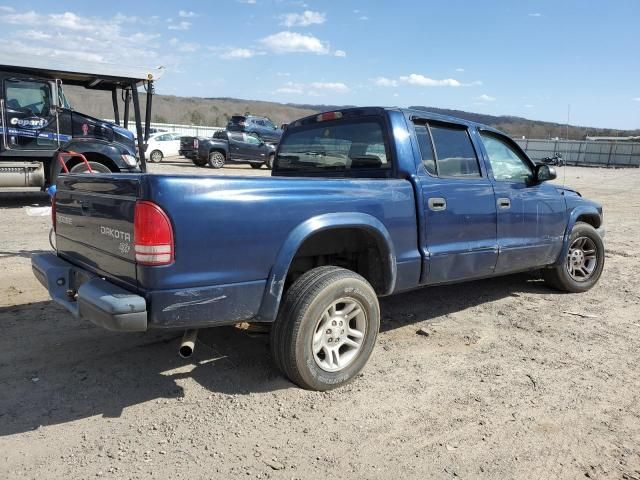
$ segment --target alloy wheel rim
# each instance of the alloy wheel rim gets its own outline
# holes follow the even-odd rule
[[[312,352],[316,365],[323,370],[329,372],[336,372],[344,369],[354,361],[362,350],[367,328],[367,316],[361,303],[351,298],[341,298],[331,303],[318,319],[311,342]]]
[[[569,274],[572,279],[578,282],[584,282],[589,280],[593,275],[598,264],[598,260],[597,249],[595,243],[591,238],[585,237],[577,237],[571,244],[567,256],[566,267]]]
[[[152,160],[155,162],[156,162],[160,161],[161,157],[161,156],[158,152],[154,152],[152,156]]]

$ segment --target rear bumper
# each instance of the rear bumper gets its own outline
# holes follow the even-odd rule
[[[71,313],[74,317],[86,319],[97,325],[110,330],[117,331],[138,332],[147,330],[147,311],[145,299],[105,280],[60,258],[53,253],[45,253],[32,256],[32,269],[36,277],[48,291],[53,300]]]
[[[32,256],[32,269],[35,276],[48,291],[53,300],[71,313],[74,317],[84,319],[109,330],[132,332],[145,331],[149,329],[173,329],[204,328],[232,324],[248,320],[260,321],[257,317],[266,285],[266,280],[185,289],[150,291],[143,296],[133,293],[59,257],[54,253],[45,253]]]

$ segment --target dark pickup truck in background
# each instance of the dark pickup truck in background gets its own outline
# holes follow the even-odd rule
[[[130,174],[66,175],[58,180],[54,207],[57,251],[32,256],[33,271],[55,301],[76,315],[112,330],[185,329],[185,342],[194,338],[193,329],[246,322],[271,322],[271,348],[274,361],[292,381],[305,388],[325,390],[347,383],[363,368],[373,349],[380,324],[378,297],[425,286],[456,282],[539,269],[549,285],[566,292],[584,292],[596,285],[605,262],[602,207],[568,188],[548,182],[556,177],[552,166],[534,164],[511,138],[491,128],[459,119],[418,111],[372,107],[347,109],[307,117],[289,125],[279,145],[271,177]]]
[[[271,169],[274,161],[276,148],[273,144],[267,144],[255,135],[239,132],[230,132],[221,130],[214,133],[211,138],[193,137],[181,137],[181,143],[180,154],[191,159],[196,166],[203,166],[208,165],[216,169],[221,168],[227,163],[248,163],[253,168],[259,168],[264,165]]]

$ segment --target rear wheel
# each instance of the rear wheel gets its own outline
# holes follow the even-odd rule
[[[159,150],[153,150],[149,156],[149,160],[154,163],[158,163],[162,161],[163,157],[163,153]]]
[[[279,314],[271,332],[271,351],[276,364],[291,380],[303,388],[322,391],[338,387],[352,380],[362,369],[371,355],[379,329],[380,315],[377,297],[372,287],[364,278],[352,271],[332,266],[311,269],[294,282],[283,300]]]
[[[223,154],[220,152],[216,151],[211,153],[210,154],[208,160],[209,165],[214,169],[218,169],[223,167],[225,163],[225,158]]]
[[[262,164],[256,163],[250,163],[251,168],[256,169],[260,169],[262,166]]]
[[[104,164],[93,161],[89,161],[88,163],[91,168],[92,172],[99,173],[111,173],[111,170]],[[85,162],[81,162],[76,165],[70,169],[70,173],[84,173],[89,171]]]
[[[543,271],[545,281],[550,285],[560,290],[573,293],[585,292],[591,288],[598,282],[604,266],[605,252],[603,241],[593,226],[582,222],[577,222],[573,228],[568,240],[569,248],[567,254],[561,265],[547,269]]]
[[[275,156],[275,154],[270,154],[266,163],[267,168],[271,170],[273,167]]]

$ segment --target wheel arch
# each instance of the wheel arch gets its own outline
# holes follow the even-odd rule
[[[344,235],[348,232],[360,232],[376,247],[382,273],[382,283],[374,287],[378,295],[388,295],[394,290],[396,279],[396,257],[391,237],[385,226],[376,218],[368,214],[354,212],[352,213],[329,213],[310,218],[293,229],[281,247],[269,276],[257,320],[269,322],[275,320],[285,288],[285,283],[290,272],[291,267],[299,252],[316,239],[323,235]],[[365,273],[364,277],[370,280]]]
[[[227,152],[224,148],[217,146],[213,146],[209,148],[208,156],[215,152],[219,152],[220,153],[225,157],[225,160],[227,160]]]
[[[564,260],[568,252],[569,246],[569,238],[576,223],[581,222],[587,223],[597,229],[601,227],[602,223],[602,218],[600,213],[596,207],[588,206],[581,206],[573,209],[570,213],[563,239],[563,244],[560,255],[554,265],[560,265]]]
[[[90,150],[68,149],[72,152],[81,154],[89,161],[97,162],[106,166],[113,172],[116,173],[121,171],[120,167],[114,160],[104,153]],[[51,160],[50,175],[50,183],[55,183],[58,176],[62,171],[62,168],[57,158],[57,152]],[[82,157],[78,156],[71,156],[66,159],[65,165],[69,171],[75,166],[82,162]]]

